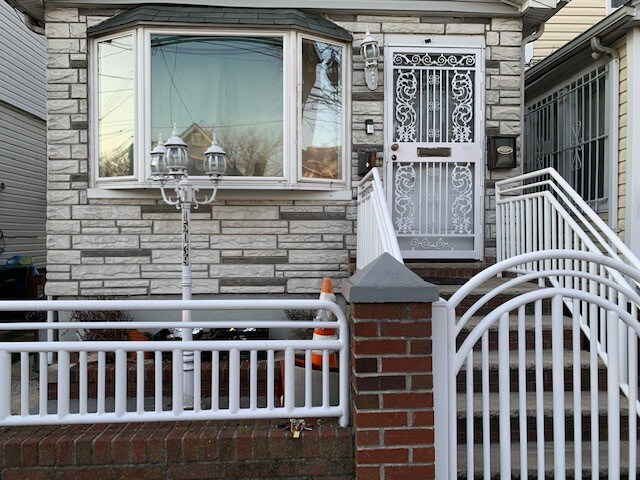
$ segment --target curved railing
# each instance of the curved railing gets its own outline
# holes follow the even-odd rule
[[[574,250],[548,250],[522,254],[499,262],[473,277],[448,300],[436,302],[433,309],[434,384],[442,387],[435,390],[437,470],[442,478],[494,478],[498,472],[502,478],[537,476],[553,473],[554,478],[564,478],[570,471],[574,478],[595,477],[604,473],[607,478],[635,478],[637,471],[639,398],[638,391],[638,351],[640,347],[640,322],[634,313],[640,305],[640,294],[627,286],[640,284],[640,270],[621,260],[606,255]],[[549,262],[558,268],[530,272],[508,280],[504,286],[497,286],[470,305],[469,298],[500,274],[525,271]],[[494,302],[497,295],[534,280],[540,288],[521,289],[505,302]],[[603,345],[599,331],[604,326],[608,334]],[[623,370],[629,380],[623,385],[620,379]],[[616,281],[617,276],[627,279],[626,286]],[[599,342],[584,342],[585,338],[597,338]],[[557,285],[559,277],[564,285]]]
[[[402,257],[387,205],[381,179],[377,169],[373,168],[362,179],[358,185],[357,210],[357,254],[356,269],[360,270],[385,252],[389,253],[399,262],[403,263]]]

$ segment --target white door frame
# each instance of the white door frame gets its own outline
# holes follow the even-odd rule
[[[442,245],[447,242],[439,238],[439,246],[425,237],[428,247],[420,249],[408,249],[406,244],[402,249],[403,258],[438,259],[483,259],[484,253],[484,158],[485,144],[484,121],[485,114],[484,101],[485,52],[483,47],[464,45],[459,47],[435,45],[426,46],[422,45],[385,45],[385,116],[384,126],[385,182],[388,203],[393,218],[395,208],[393,197],[395,180],[394,175],[394,152],[391,148],[394,143],[394,107],[395,93],[393,61],[395,54],[409,52],[455,54],[475,54],[476,62],[474,87],[475,91],[473,114],[474,140],[468,144],[447,142],[434,142],[428,145],[435,147],[444,146],[451,147],[453,157],[459,156],[462,149],[473,149],[471,168],[474,174],[472,199],[473,209],[473,249],[458,250]],[[451,160],[449,165],[453,165],[456,160]]]

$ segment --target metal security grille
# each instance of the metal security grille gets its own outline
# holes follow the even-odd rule
[[[606,182],[606,171],[608,164],[605,154],[606,127],[605,108],[605,82],[607,70],[605,66],[600,66],[579,77],[562,87],[526,106],[525,121],[525,144],[524,169],[526,173],[549,167],[555,168],[584,199],[594,208],[601,211],[606,210],[608,197]]]
[[[387,105],[386,139],[391,160],[388,164],[389,196],[393,223],[403,258],[481,258],[481,177],[475,165],[482,160],[482,120],[484,116],[482,101],[483,56],[480,48],[394,47],[387,50],[387,94],[394,100]]]

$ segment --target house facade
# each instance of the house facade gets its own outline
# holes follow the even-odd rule
[[[3,140],[3,147],[0,151],[0,247],[0,265],[4,265],[6,259],[15,255],[31,256],[39,269],[46,265],[46,190],[47,174],[46,139],[45,39],[27,27],[24,15],[3,0],[0,3],[0,136]]]
[[[466,1],[298,2],[294,10],[279,2],[217,2],[214,7],[197,1],[179,6],[125,1],[114,7],[105,1],[20,2],[22,9],[45,28],[48,65],[48,208],[47,241],[49,274],[46,290],[52,296],[127,295],[163,295],[180,293],[180,212],[164,204],[150,174],[149,153],[160,136],[169,137],[175,122],[177,134],[190,138],[189,152],[205,150],[214,130],[232,165],[221,182],[217,202],[192,212],[193,294],[304,294],[317,292],[323,276],[348,277],[349,259],[355,255],[356,210],[355,189],[363,173],[358,159],[377,157],[385,178],[393,221],[405,258],[491,261],[495,256],[494,181],[521,173],[520,145],[523,73],[523,39],[558,8],[535,2]],[[516,137],[516,168],[487,170],[485,148],[487,136]],[[359,47],[368,30],[379,45],[378,86],[368,88]],[[205,178],[197,181],[204,194],[210,185]]]
[[[638,141],[632,134],[640,121],[640,107],[636,86],[640,78],[640,65],[637,59],[640,52],[640,31],[637,27],[637,2],[626,3],[527,71],[526,76],[525,139],[525,171],[554,166],[636,254],[640,251],[635,228],[638,218],[637,182],[634,178],[640,152]]]

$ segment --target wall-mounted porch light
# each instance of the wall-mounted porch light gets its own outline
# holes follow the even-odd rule
[[[378,44],[367,28],[366,33],[361,45],[361,54],[364,60],[365,68],[364,66],[365,79],[367,86],[370,90],[375,90],[378,85],[378,60],[380,52]]]

